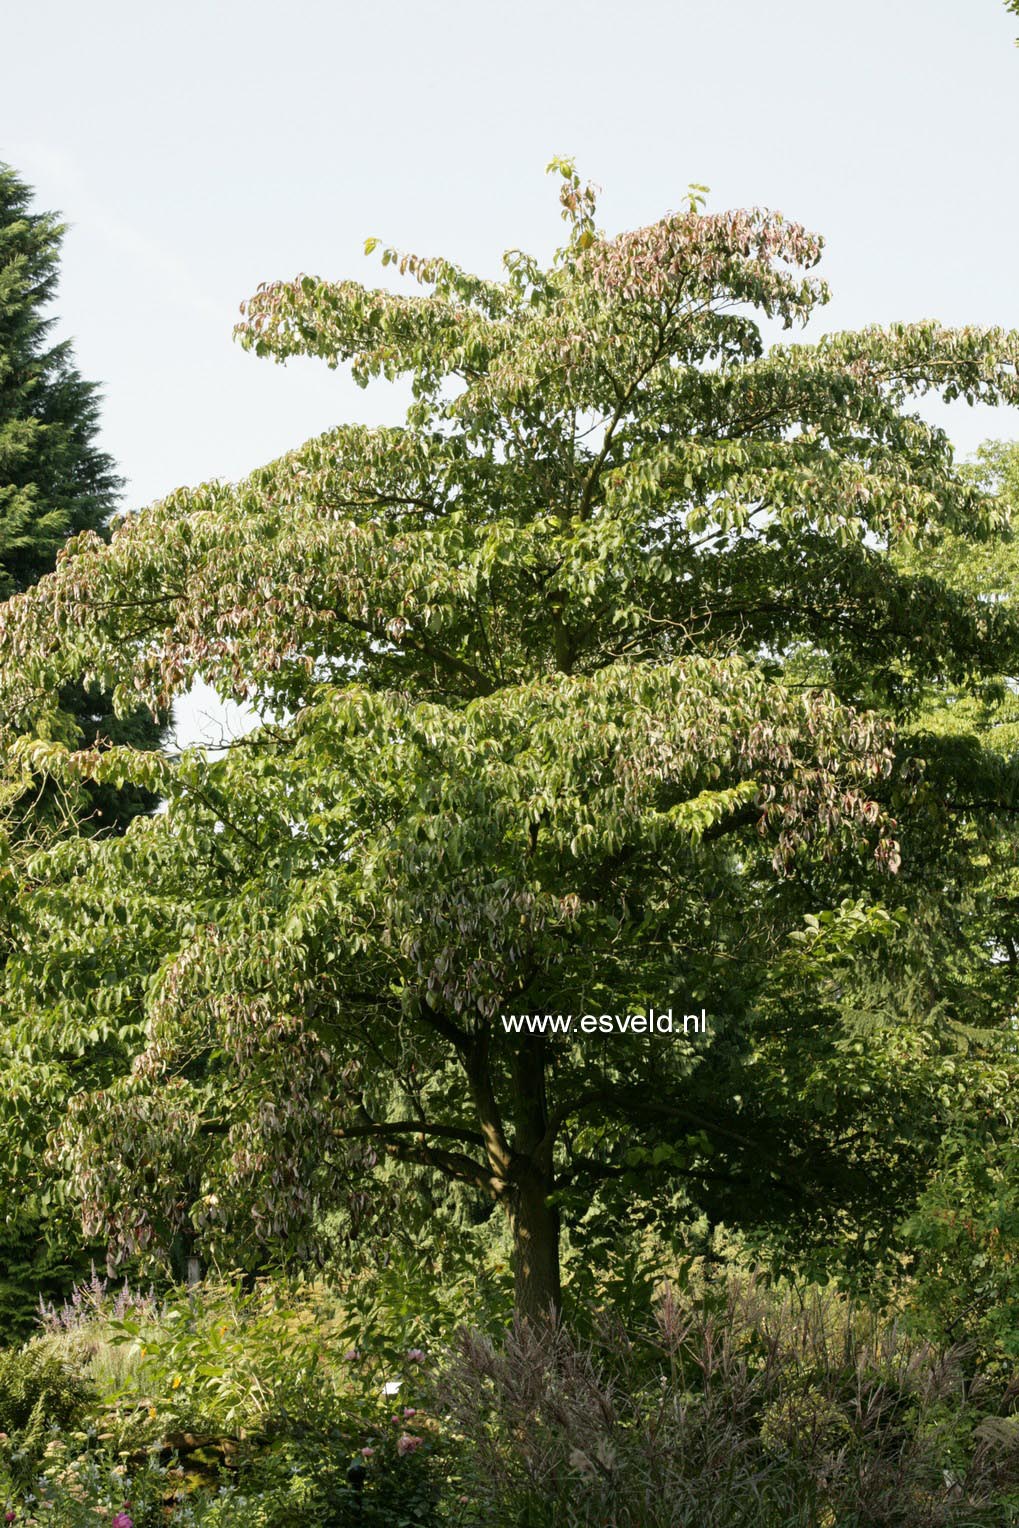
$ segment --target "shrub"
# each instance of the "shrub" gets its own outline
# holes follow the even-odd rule
[[[95,1396],[87,1380],[59,1358],[47,1352],[39,1344],[32,1343],[19,1350],[0,1350],[0,1432],[6,1445],[7,1467],[13,1478],[30,1478],[40,1463],[52,1430],[67,1431],[80,1426]]]
[[[58,1358],[46,1352],[37,1344],[30,1344],[19,1350],[0,1351],[0,1426],[7,1434],[25,1430],[38,1418],[62,1428],[74,1425],[94,1396],[86,1381]]]
[[[917,1329],[935,1338],[969,1345],[973,1367],[995,1365],[1011,1369],[1019,1359],[1019,1264],[1014,1251],[1019,1230],[1019,1149],[1014,1142],[995,1142],[982,1136],[959,1135],[947,1139],[940,1164],[905,1229],[917,1253],[910,1314]]]
[[[71,1522],[80,1498],[107,1509],[102,1494],[110,1465],[128,1470],[135,1479],[134,1497],[145,1495],[139,1482],[156,1482],[164,1521],[285,1527],[299,1520],[304,1528],[352,1523],[428,1528],[435,1521],[441,1483],[437,1426],[427,1412],[428,1375],[418,1352],[382,1353],[350,1345],[351,1320],[331,1294],[314,1286],[266,1282],[247,1292],[231,1284],[209,1284],[154,1297],[109,1290],[97,1279],[59,1311],[45,1312],[47,1335],[38,1341],[52,1354],[69,1355],[100,1381],[92,1439],[63,1439],[69,1451],[66,1467],[78,1493],[59,1498]],[[401,1386],[399,1405],[382,1387],[395,1379]]]
[[[468,1528],[941,1528],[1019,1528],[1019,1387],[995,1372],[974,1379],[968,1358],[826,1291],[773,1290],[752,1277],[715,1275],[662,1293],[636,1324],[589,1308],[577,1331],[519,1326],[500,1336],[462,1329],[441,1364],[394,1345],[402,1327],[386,1309],[371,1319],[316,1286],[263,1285],[249,1292],[217,1284],[152,1298],[93,1289],[25,1350],[0,1364],[18,1433],[0,1446],[0,1498],[27,1528],[92,1528],[126,1514],[138,1528]],[[350,1342],[351,1331],[375,1334],[379,1346]]]
[[[1009,1503],[1019,1480],[1019,1434],[977,1428],[981,1412],[962,1401],[960,1356],[903,1334],[898,1324],[855,1312],[846,1300],[819,1292],[803,1301],[768,1291],[753,1280],[729,1279],[720,1297],[680,1299],[667,1290],[655,1309],[653,1327],[637,1339],[605,1323],[598,1338],[579,1344],[561,1328],[551,1333],[517,1325],[502,1346],[475,1332],[462,1332],[442,1391],[464,1444],[463,1473],[476,1524],[542,1528],[780,1528],[824,1524],[839,1528],[933,1528],[937,1525],[1019,1522]]]

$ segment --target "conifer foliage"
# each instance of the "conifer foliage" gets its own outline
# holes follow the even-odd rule
[[[32,191],[9,166],[0,164],[0,600],[27,589],[53,568],[67,539],[84,531],[104,538],[123,486],[110,456],[98,447],[100,390],[77,371],[70,341],[53,342],[53,308],[64,228],[53,214],[34,210]],[[41,1097],[19,1100],[22,1139],[28,1149],[26,1161],[5,1152],[0,1179],[0,1330],[21,1329],[41,1294],[60,1294],[88,1263],[74,1226],[54,1219],[54,1204],[39,1175],[38,1143],[52,1121]],[[0,798],[8,811],[0,841],[0,873],[57,832],[94,834],[121,830],[138,811],[152,810],[156,797],[129,784],[121,790],[91,783],[71,796],[29,771],[13,778]],[[79,746],[104,746],[113,742],[151,748],[158,744],[161,729],[143,712],[116,717],[104,696],[84,693],[77,675],[68,672],[55,694],[55,732]],[[0,962],[8,949],[6,925],[0,933]]]
[[[52,214],[32,210],[32,193],[11,168],[0,164],[0,598],[28,587],[53,567],[57,553],[69,536],[84,530],[101,531],[115,508],[121,484],[112,459],[95,444],[100,411],[97,385],[84,380],[75,366],[69,340],[50,343],[55,319],[49,310],[57,284],[63,227]]]

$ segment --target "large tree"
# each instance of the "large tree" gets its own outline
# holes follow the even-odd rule
[[[0,599],[27,588],[53,567],[66,540],[84,530],[104,536],[123,486],[110,457],[98,447],[100,399],[97,385],[83,379],[75,364],[70,341],[52,342],[53,312],[64,228],[53,214],[34,210],[31,190],[10,167],[0,164]],[[31,1318],[41,1292],[54,1293],[87,1264],[87,1255],[75,1236],[49,1234],[57,1224],[40,1200],[39,1171],[8,1171],[9,1158],[0,1174],[0,1329]],[[55,832],[102,832],[122,829],[132,816],[155,805],[155,798],[131,785],[120,791],[94,785],[71,794],[27,772],[8,782],[2,800],[7,809],[6,838],[0,838],[0,864],[5,853],[25,857]],[[102,694],[87,695],[72,672],[60,687],[59,708],[52,717],[53,732],[75,746],[115,743],[152,748],[161,734],[145,712],[116,717]],[[39,1140],[52,1121],[27,1099],[22,1125],[25,1139]],[[5,911],[0,907],[0,962],[6,954]]]
[[[791,328],[825,301],[818,237],[768,211],[705,212],[695,187],[686,210],[612,239],[596,230],[593,194],[560,162],[568,241],[548,268],[515,250],[494,282],[444,261],[381,252],[423,295],[305,277],[261,288],[247,305],[239,334],[258,354],[350,363],[358,381],[409,375],[414,396],[403,428],[339,427],[242,481],[182,491],[121,523],[109,545],[85,533],[55,573],[0,611],[9,766],[160,790],[167,809],[114,841],[70,841],[37,860],[17,902],[18,950],[7,967],[7,1002],[22,1042],[20,1086],[73,1094],[56,1148],[83,1201],[88,1228],[139,1252],[185,1237],[235,1257],[303,1236],[323,1204],[365,1189],[381,1153],[461,1180],[508,1212],[521,1308],[534,1315],[559,1301],[559,1222],[599,1195],[615,1214],[654,1214],[675,1187],[716,1218],[797,1228],[816,1242],[855,1235],[865,1250],[924,1176],[960,1078],[1003,1086],[994,1013],[961,1067],[951,1038],[893,1000],[851,999],[886,950],[890,972],[924,888],[899,893],[897,834],[949,865],[958,835],[950,824],[929,847],[921,768],[897,751],[892,726],[933,684],[1010,670],[1019,636],[1012,614],[895,555],[899,546],[952,531],[991,536],[1002,519],[996,495],[956,470],[949,440],[908,407],[918,393],[1016,403],[1019,336],[924,323],[766,346],[759,320]],[[260,711],[264,723],[222,758],[76,750],[42,741],[58,685],[82,672],[126,709],[144,699],[157,713],[199,676]],[[579,1034],[579,1015],[648,1010],[708,1012],[707,1035]],[[134,1062],[76,1084],[68,1052],[112,1032]],[[504,1014],[573,1012],[570,1035],[508,1029]]]
[[[74,366],[70,342],[50,343],[55,320],[50,310],[58,279],[60,249],[64,228],[52,214],[32,211],[32,192],[10,167],[0,164],[0,594],[23,590],[52,568],[59,550],[69,536],[83,530],[101,530],[115,509],[121,485],[111,458],[96,446],[100,404],[96,385],[85,381]]]
[[[64,227],[54,214],[32,210],[32,191],[9,166],[0,163],[0,598],[27,589],[52,568],[68,539],[86,530],[105,537],[123,486],[110,456],[98,447],[100,397],[98,385],[83,378],[75,365],[70,339],[52,343],[53,313]],[[136,710],[118,718],[100,694],[84,695],[76,675],[68,674],[62,695],[63,732],[81,743],[111,741],[151,748],[159,741],[160,730]],[[97,830],[122,826],[139,810],[154,804],[130,787],[120,795],[93,791],[87,796],[89,821]]]

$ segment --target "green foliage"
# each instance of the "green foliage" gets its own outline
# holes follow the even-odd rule
[[[394,1459],[390,1468],[380,1465],[377,1482],[358,1493],[343,1478],[334,1458],[297,1456],[262,1464],[257,1473],[211,1491],[199,1488],[182,1493],[177,1467],[161,1465],[155,1457],[130,1467],[111,1463],[99,1454],[76,1454],[57,1436],[47,1445],[46,1472],[29,1492],[4,1471],[4,1448],[0,1442],[0,1507],[13,1512],[19,1528],[94,1528],[100,1522],[126,1528],[240,1528],[336,1528],[437,1528],[434,1487],[430,1486],[423,1460]],[[441,1518],[450,1526],[462,1520],[458,1512]]]
[[[247,1293],[232,1285],[203,1285],[158,1299],[85,1290],[76,1307],[53,1316],[43,1352],[60,1373],[75,1366],[95,1395],[87,1429],[62,1429],[64,1490],[72,1478],[87,1485],[86,1498],[108,1489],[111,1467],[121,1470],[112,1487],[138,1511],[138,1496],[174,1508],[170,1520],[218,1523],[262,1522],[283,1527],[297,1512],[308,1525],[364,1522],[430,1528],[449,1451],[431,1409],[432,1376],[422,1351],[394,1351],[384,1340],[356,1350],[348,1345],[364,1329],[358,1315],[322,1286],[263,1284]],[[47,1473],[55,1481],[60,1448],[45,1435]]]
[[[20,1436],[0,1437],[0,1506],[28,1528],[88,1528],[124,1513],[134,1528],[289,1528],[296,1522],[315,1528],[587,1528],[672,1528],[687,1521],[708,1528],[812,1528],[825,1523],[847,1528],[1003,1528],[1019,1520],[1019,1474],[1011,1372],[993,1366],[975,1371],[971,1355],[909,1331],[898,1316],[871,1311],[828,1289],[770,1286],[757,1276],[690,1267],[680,1287],[665,1284],[625,1323],[604,1308],[585,1312],[583,1339],[564,1327],[548,1332],[524,1323],[494,1336],[463,1327],[445,1352],[391,1356],[385,1347],[344,1348],[351,1320],[346,1291],[314,1286],[194,1286],[161,1300],[93,1292],[26,1353],[2,1360],[25,1419],[42,1395],[69,1391],[67,1402],[40,1408],[61,1423],[41,1431],[28,1466]],[[398,1395],[382,1394],[382,1380],[401,1382]],[[110,1366],[110,1340],[126,1363]]]
[[[275,1425],[295,1414],[313,1418],[318,1410],[335,1404],[322,1359],[334,1335],[329,1321],[305,1301],[302,1309],[288,1309],[279,1291],[261,1290],[245,1295],[230,1287],[204,1289],[188,1298],[162,1300],[156,1314],[143,1312],[110,1318],[106,1326],[113,1339],[127,1345],[126,1382],[117,1398],[129,1411],[133,1402],[141,1413],[153,1411],[162,1429],[198,1431],[263,1428]]]
[[[77,1421],[90,1394],[88,1388],[58,1359],[35,1343],[22,1349],[0,1351],[0,1425],[8,1433],[41,1424],[53,1423],[61,1427],[69,1427]]]
[[[42,1460],[52,1431],[67,1431],[80,1426],[94,1397],[92,1388],[80,1373],[38,1344],[31,1344],[19,1350],[0,1350],[0,1432],[4,1437],[6,1461],[13,1477],[23,1482],[31,1481]]]
[[[100,530],[114,509],[120,484],[110,458],[95,447],[98,425],[98,389],[81,378],[73,364],[70,343],[48,344],[54,319],[44,314],[57,286],[60,243],[64,230],[52,214],[31,211],[31,192],[9,166],[0,165],[0,594],[27,588],[52,567],[66,538],[82,530]]]
[[[924,1192],[907,1229],[915,1249],[916,1269],[911,1308],[916,1325],[940,1339],[969,1344],[979,1365],[1003,1364],[1011,1370],[1019,1356],[1019,1269],[1016,1252],[1019,1227],[1019,1151],[1012,1140],[995,1140],[990,1133],[972,1130],[947,1139],[940,1165]]]
[[[44,1234],[39,1218],[33,1216],[0,1224],[0,1330],[10,1341],[28,1338],[38,1321],[40,1303],[62,1299],[73,1285],[88,1274],[87,1249],[82,1247],[73,1222],[69,1218],[60,1229],[51,1221]],[[11,1208],[9,1199],[5,1208]]]
[[[0,598],[26,590],[53,568],[67,540],[85,531],[105,537],[123,486],[110,457],[98,448],[99,389],[82,379],[75,366],[70,342],[49,343],[55,319],[48,310],[56,292],[63,227],[53,214],[33,211],[31,190],[10,167],[0,163]],[[55,733],[76,746],[92,747],[113,742],[149,750],[158,744],[160,730],[134,708],[118,717],[102,695],[82,692],[79,672],[69,672],[55,699],[63,712]],[[92,831],[122,827],[140,810],[151,810],[154,798],[134,787],[119,793],[90,786],[79,806]],[[40,803],[35,801],[15,818],[21,831],[40,816]],[[50,814],[60,818],[70,804],[49,800]]]
[[[159,1257],[184,1244],[227,1267],[309,1256],[326,1214],[371,1224],[391,1165],[443,1176],[507,1213],[520,1305],[536,1315],[559,1298],[558,1225],[589,1246],[702,1214],[770,1240],[775,1256],[896,1264],[896,1228],[929,1172],[949,1123],[982,1093],[1004,1110],[1011,1088],[1006,992],[967,913],[983,897],[980,859],[1010,778],[989,738],[952,751],[922,719],[933,697],[997,687],[1019,657],[1019,618],[937,560],[949,539],[1004,541],[1010,504],[999,483],[957,469],[948,437],[914,410],[923,394],[1005,405],[1019,403],[1019,335],[922,323],[766,346],[761,321],[794,328],[826,302],[819,237],[775,213],[706,211],[695,187],[685,210],[612,238],[597,228],[595,195],[562,159],[554,163],[570,237],[547,268],[512,250],[498,282],[384,247],[380,259],[424,288],[417,296],[306,276],[261,287],[246,305],[239,337],[256,354],[348,364],[359,383],[408,376],[414,397],[403,428],[338,427],[235,483],[182,490],[120,524],[109,542],[84,532],[51,576],[0,611],[5,756],[13,779],[33,769],[64,790],[130,784],[162,793],[167,809],[113,841],[64,840],[12,871],[7,1042],[15,1097],[67,1097],[49,1158],[115,1256]],[[73,746],[53,720],[61,685],[80,674],[125,712],[144,700],[156,714],[199,677],[260,712],[261,726],[223,758]],[[507,1033],[502,1013],[647,1009],[708,1010],[711,1034],[658,1046]],[[956,794],[977,762],[990,797]],[[952,975],[948,1019],[930,997]]]
[[[374,1258],[358,1258],[349,1245],[335,1250],[330,1267],[343,1288],[343,1304],[349,1324],[344,1335],[352,1346],[371,1351],[398,1369],[407,1350],[437,1351],[450,1344],[468,1308],[486,1329],[504,1328],[512,1316],[512,1282],[510,1250],[502,1223],[490,1220],[480,1226],[458,1227],[448,1206],[440,1216],[429,1228],[420,1228],[409,1246],[396,1237],[376,1245]],[[402,1215],[407,1216],[407,1196],[402,1194]]]
[[[56,289],[63,227],[52,214],[32,210],[30,191],[12,169],[0,163],[0,597],[26,590],[53,567],[67,539],[85,531],[105,536],[122,487],[111,460],[96,444],[99,422],[99,389],[79,376],[69,342],[50,343],[54,319],[48,310]],[[25,1334],[40,1296],[66,1292],[87,1270],[90,1250],[52,1196],[41,1160],[45,1136],[53,1121],[44,1093],[35,1107],[14,1083],[18,1141],[0,1152],[0,1333],[9,1338]],[[135,814],[152,810],[157,798],[132,782],[119,789],[91,782],[68,791],[24,768],[9,774],[0,793],[0,965],[7,957],[10,939],[7,876],[60,833],[121,831]],[[70,673],[54,695],[49,732],[75,747],[104,747],[112,743],[149,750],[159,743],[160,728],[137,710],[118,718],[103,695],[84,693],[78,673]]]

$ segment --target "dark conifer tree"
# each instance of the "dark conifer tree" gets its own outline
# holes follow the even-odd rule
[[[57,285],[64,226],[54,214],[32,210],[32,191],[9,166],[0,163],[0,600],[28,588],[53,567],[59,550],[68,537],[87,529],[103,534],[118,503],[122,483],[112,458],[97,446],[100,396],[97,384],[85,380],[75,366],[71,341],[50,342],[56,319],[50,309]],[[109,741],[153,746],[158,734],[145,715],[118,720],[99,698],[74,685],[64,693],[64,703],[79,728],[82,744]],[[84,824],[88,830],[117,829],[155,801],[135,788],[119,792],[92,789]]]
[[[76,367],[70,340],[54,342],[52,302],[56,291],[64,227],[54,214],[33,210],[31,190],[10,167],[0,163],[0,601],[26,589],[54,567],[60,547],[75,533],[88,529],[104,535],[123,486],[112,459],[97,444],[100,398],[98,386],[84,379]],[[30,1325],[39,1297],[56,1298],[87,1270],[92,1250],[84,1246],[72,1220],[47,1201],[43,1176],[26,1179],[0,1170],[0,1336],[21,1333]],[[129,742],[155,746],[160,732],[145,713],[118,720],[102,697],[72,683],[61,694],[69,731],[76,730],[81,743]],[[123,790],[89,786],[79,805],[79,828],[86,833],[119,831],[138,812],[152,809],[156,799],[133,786]],[[66,814],[67,802],[33,790],[24,800],[19,832],[32,842],[47,823]]]
[[[0,596],[26,589],[53,566],[58,550],[68,536],[84,529],[102,530],[115,508],[121,484],[111,458],[96,447],[99,401],[97,385],[84,381],[74,364],[70,341],[50,344],[55,318],[49,310],[56,289],[63,228],[54,215],[31,210],[31,191],[9,167],[0,165]]]

